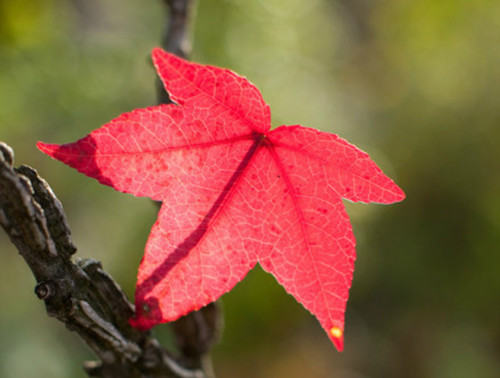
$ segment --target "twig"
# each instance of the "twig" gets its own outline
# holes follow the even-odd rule
[[[44,300],[48,314],[65,323],[67,328],[78,333],[96,354],[100,361],[86,362],[83,367],[90,377],[152,377],[207,378],[213,376],[208,352],[220,333],[221,317],[219,307],[214,304],[186,316],[173,324],[177,345],[182,355],[175,360],[148,332],[142,332],[130,326],[128,321],[135,311],[118,284],[103,270],[100,263],[91,259],[78,259],[73,263],[71,257],[77,251],[70,238],[70,230],[61,204],[45,181],[32,168],[25,166],[13,169],[13,150],[0,141],[0,223],[31,269],[37,281],[35,292],[39,299]],[[188,34],[188,26],[193,0],[163,0],[169,11],[170,19],[163,43],[164,48],[186,58],[190,49]],[[160,102],[170,102],[162,87],[159,96]]]
[[[169,20],[162,43],[163,48],[170,52],[187,59],[191,51],[191,46],[189,33],[190,17],[192,17],[194,0],[163,0],[168,10]]]
[[[0,223],[31,269],[37,281],[35,292],[39,299],[44,300],[48,314],[65,323],[67,328],[78,333],[99,357],[100,361],[85,363],[84,368],[89,376],[98,377],[165,377],[202,378],[206,375],[200,370],[185,368],[162,348],[149,332],[141,332],[129,325],[128,320],[133,314],[133,308],[120,287],[102,268],[99,262],[89,259],[80,259],[73,263],[70,257],[77,251],[70,238],[70,230],[61,204],[45,181],[32,168],[25,166],[13,169],[13,150],[8,146],[0,141]]]
[[[194,0],[162,0],[165,6],[167,18],[166,26],[164,35],[162,39],[162,46],[165,50],[170,52],[183,58],[188,58],[191,51],[191,45],[189,32],[190,19],[194,11]],[[172,103],[160,80],[158,78],[157,83],[157,89],[158,103],[163,104]]]

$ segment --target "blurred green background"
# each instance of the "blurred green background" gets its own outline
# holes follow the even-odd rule
[[[346,316],[346,347],[341,355],[334,349],[314,318],[279,287],[272,277],[257,269],[224,298],[225,328],[223,339],[212,353],[217,377],[308,377],[361,378],[366,377],[497,378],[500,371],[500,0],[429,0],[201,0],[193,27],[193,60],[228,67],[250,78],[260,89],[273,111],[273,124],[300,124],[337,133],[365,150],[408,193],[405,202],[390,206],[347,204],[358,243],[358,260]],[[16,150],[16,163],[32,165],[46,178],[64,205],[80,256],[98,258],[132,297],[136,271],[156,210],[151,201],[117,193],[40,154],[35,147],[36,140],[59,143],[74,141],[123,112],[155,104],[155,76],[148,57],[151,49],[159,44],[166,20],[162,1],[100,0],[0,0],[0,138]],[[44,307],[33,294],[34,278],[3,232],[0,236],[0,377],[85,377],[80,364],[93,356],[83,343],[54,319],[47,318]]]

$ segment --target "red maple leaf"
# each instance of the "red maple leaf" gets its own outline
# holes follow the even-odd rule
[[[228,70],[188,62],[156,48],[153,52],[154,64],[174,104],[156,106],[125,113],[75,143],[60,145],[37,143],[41,151],[120,191],[148,197],[163,203],[156,222],[152,229],[139,270],[135,297],[136,317],[130,321],[134,326],[144,329],[172,320],[208,304],[233,288],[258,261],[266,271],[273,274],[281,285],[317,318],[337,349],[343,350],[344,313],[355,261],[355,239],[341,199],[365,202],[392,203],[404,199],[403,191],[373,163],[367,154],[335,135],[300,126],[282,126],[270,131],[270,110],[256,87],[242,77]]]

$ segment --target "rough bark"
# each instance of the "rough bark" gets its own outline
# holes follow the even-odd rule
[[[61,204],[45,180],[40,177],[34,169],[27,166],[13,167],[13,150],[8,146],[0,141],[0,223],[32,271],[37,281],[35,292],[39,299],[44,300],[48,315],[56,318],[65,324],[67,328],[78,333],[96,354],[101,361],[85,363],[84,368],[90,377],[206,377],[201,369],[189,369],[183,366],[159,345],[157,340],[153,338],[150,332],[142,332],[130,326],[128,320],[134,313],[133,307],[118,284],[103,269],[99,262],[89,259],[76,259],[73,263],[72,255],[77,251],[71,240],[69,227]]]

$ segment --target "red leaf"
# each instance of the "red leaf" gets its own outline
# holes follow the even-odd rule
[[[154,62],[167,91],[176,103],[137,110],[124,114],[75,143],[61,145],[37,144],[43,152],[120,191],[150,197],[163,203],[157,221],[152,229],[139,270],[136,292],[136,317],[131,321],[134,326],[145,329],[172,320],[210,303],[232,288],[258,262],[280,282],[286,290],[316,316],[332,341],[340,351],[343,347],[344,314],[355,261],[355,240],[341,198],[353,201],[391,203],[403,200],[405,194],[370,159],[368,155],[335,135],[300,126],[282,126],[270,131],[270,111],[256,87],[243,78],[228,70],[188,62],[156,48],[153,52]]]

